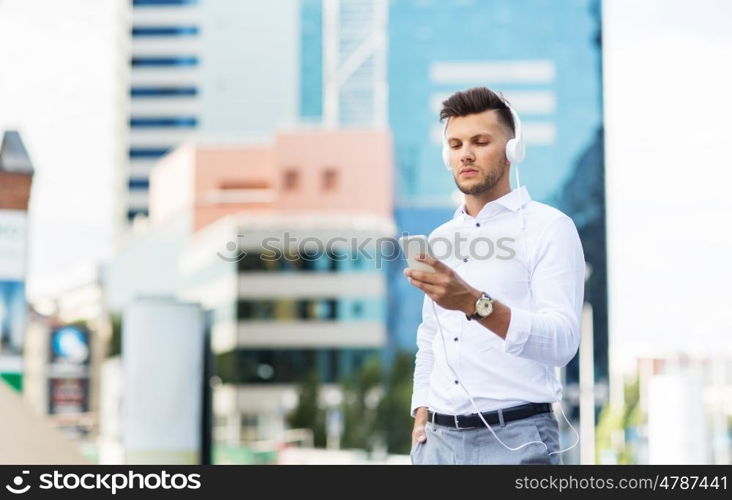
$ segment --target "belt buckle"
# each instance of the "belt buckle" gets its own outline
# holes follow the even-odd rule
[[[458,419],[458,415],[454,415],[454,420],[456,429],[460,429],[459,421]]]

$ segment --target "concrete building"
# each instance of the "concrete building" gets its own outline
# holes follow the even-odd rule
[[[212,342],[222,383],[214,393],[218,441],[236,445],[245,440],[282,437],[285,416],[295,394],[295,385],[314,369],[331,393],[339,380],[356,370],[369,355],[378,353],[386,345],[386,264],[376,257],[382,239],[393,237],[391,138],[386,131],[351,130],[338,132],[316,131],[283,133],[261,145],[184,145],[163,158],[152,171],[149,227],[134,234],[107,270],[107,300],[111,310],[119,310],[139,294],[165,294],[201,304],[212,313]]]
[[[132,220],[137,214],[148,215],[149,170],[166,152],[193,138],[241,139],[268,135],[278,127],[293,124],[297,109],[298,67],[298,0],[285,0],[268,4],[230,0],[133,0],[129,28],[131,38],[130,53],[128,164],[126,193],[127,219]]]
[[[31,161],[20,134],[15,130],[3,133],[0,143],[0,377],[18,390],[22,390],[23,380],[23,363],[22,357],[27,316],[27,304],[25,292],[25,283],[27,268],[27,242],[28,210],[34,171]]]

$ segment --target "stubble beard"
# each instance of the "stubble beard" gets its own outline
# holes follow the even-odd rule
[[[458,175],[454,175],[455,184],[462,193],[468,195],[479,195],[494,188],[498,182],[506,172],[507,164],[505,160],[503,160],[497,169],[489,169],[481,182],[473,184],[469,186],[462,186],[458,180]]]

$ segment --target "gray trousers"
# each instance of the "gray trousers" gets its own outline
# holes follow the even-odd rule
[[[538,443],[530,444],[516,451],[510,451],[498,442],[488,428],[456,429],[428,422],[425,426],[426,442],[414,444],[410,453],[412,465],[458,465],[507,464],[511,465],[526,464],[561,464],[560,455],[550,453],[559,450],[558,422],[552,413],[541,413],[526,418],[508,422],[503,425],[498,424],[490,426],[501,441],[511,448],[515,448],[529,441],[542,441],[548,449]]]

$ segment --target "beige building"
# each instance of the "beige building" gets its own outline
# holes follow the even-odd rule
[[[295,385],[314,369],[325,385],[324,402],[338,401],[337,382],[357,369],[368,356],[376,354],[386,345],[386,266],[376,258],[379,242],[395,235],[392,217],[392,148],[390,134],[383,130],[307,131],[279,133],[271,142],[256,144],[188,144],[165,156],[151,171],[149,225],[132,233],[126,245],[107,269],[105,293],[110,311],[121,310],[137,295],[164,294],[199,303],[211,312],[212,345],[217,357],[219,384],[214,392],[215,441],[235,445],[254,439],[283,440],[285,415],[296,401]]]

